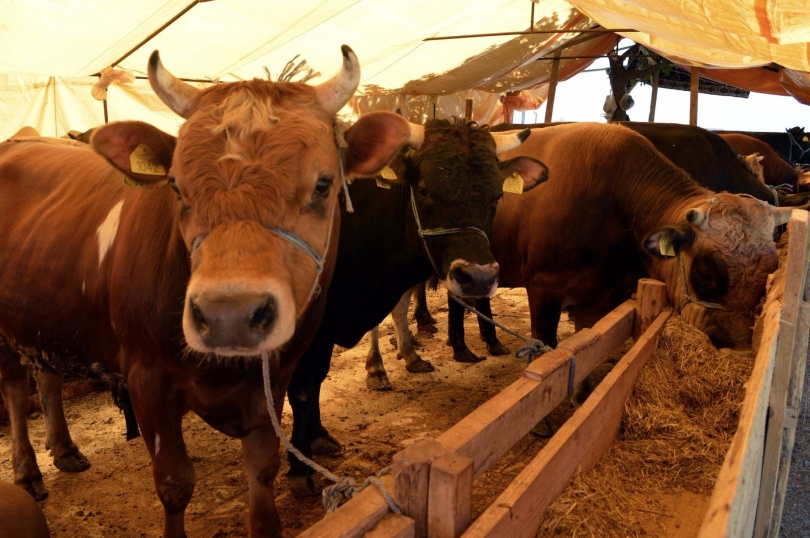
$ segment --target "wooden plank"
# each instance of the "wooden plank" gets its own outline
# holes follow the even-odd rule
[[[764,328],[761,343],[757,353],[753,370],[746,387],[746,394],[741,410],[738,428],[720,470],[698,538],[714,538],[752,536],[757,497],[761,476],[768,398],[772,377],[780,319],[780,303],[776,300],[763,313]]]
[[[657,102],[657,98],[659,85],[659,79],[660,71],[658,71],[653,74],[652,83],[652,91],[650,109],[648,122],[654,122]]]
[[[429,498],[428,505],[428,535],[432,538],[457,538],[466,530],[472,519],[473,459],[453,453],[441,457],[434,461],[430,470]]]
[[[555,100],[560,60],[562,48],[558,48],[554,53],[551,70],[548,96],[544,122],[548,123],[552,121],[553,106]]]
[[[546,511],[556,496],[560,494],[578,469],[589,470],[595,465],[614,440],[620,426],[626,402],[632,391],[641,368],[654,351],[659,337],[672,312],[667,311],[661,313],[651,326],[598,386],[591,395],[511,484],[470,527],[463,537],[534,537]]]
[[[700,73],[700,69],[696,67],[691,67],[690,88],[690,114],[689,125],[693,126],[697,126],[698,108],[699,82]]]
[[[361,536],[369,530],[389,512],[388,504],[379,489],[375,486],[369,486],[334,512],[300,534],[298,538],[353,538]],[[381,480],[385,485],[389,492],[393,491],[393,479],[392,474],[381,476]]]
[[[414,534],[417,538],[427,536],[427,530],[430,470],[432,462],[446,453],[441,444],[432,439],[426,439],[410,446],[394,455],[392,469],[394,480],[393,495],[403,514],[413,519],[415,525]]]
[[[807,267],[805,261],[810,234],[807,233],[807,211],[794,211],[788,225],[790,235],[789,240],[785,285],[773,374],[771,384],[769,418],[768,417],[762,472],[757,509],[754,536],[761,538],[767,536],[774,525],[778,528],[778,522],[774,520],[774,508],[779,468],[790,463],[781,461],[785,447],[783,441],[786,409],[788,404],[788,388],[791,378],[799,366],[794,359],[794,350],[798,338],[807,339],[807,334],[800,335],[798,331],[799,307],[804,292]],[[806,348],[801,360],[806,360]]]
[[[389,513],[384,517],[370,530],[364,534],[364,538],[414,538],[414,521],[409,517],[392,513]]]
[[[633,337],[637,340],[655,320],[663,307],[667,302],[667,291],[666,284],[658,280],[647,278],[643,278],[638,281],[636,298],[637,306],[634,322]]]
[[[575,382],[581,382],[612,350],[631,336],[634,316],[635,301],[627,301],[618,307],[590,329],[584,330],[533,362],[526,371],[526,376],[510,385],[441,435],[437,439],[448,452],[454,452],[471,458],[474,462],[474,477],[479,476],[562,401],[568,394],[570,359],[576,354]]]

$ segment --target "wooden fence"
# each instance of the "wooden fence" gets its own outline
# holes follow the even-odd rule
[[[392,514],[379,490],[372,486],[300,535],[304,538],[397,537],[534,537],[548,508],[577,472],[590,470],[598,462],[617,436],[625,405],[642,367],[655,350],[659,336],[672,312],[661,310],[666,300],[665,284],[651,279],[640,279],[636,300],[626,301],[589,329],[582,330],[528,366],[523,376],[435,439],[423,440],[394,455],[392,473],[382,479],[405,515]],[[803,381],[810,323],[810,284],[807,277],[809,239],[807,211],[794,211],[790,226],[790,248],[786,279],[774,280],[763,317],[764,330],[741,412],[740,424],[719,475],[700,537],[753,536],[777,536]],[[474,481],[568,396],[571,371],[576,384],[632,336],[635,343],[577,411],[480,517],[472,522],[472,494]],[[778,299],[783,289],[784,301]]]

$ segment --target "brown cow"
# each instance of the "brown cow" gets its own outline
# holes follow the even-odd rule
[[[716,345],[726,347],[750,347],[755,308],[764,293],[766,277],[777,267],[776,251],[772,238],[775,213],[782,217],[785,212],[754,199],[726,193],[717,194],[704,188],[656,151],[647,139],[619,125],[573,124],[534,130],[525,144],[502,157],[530,156],[547,163],[551,179],[525,195],[506,194],[497,210],[492,235],[492,248],[499,263],[501,287],[527,287],[533,336],[555,347],[560,312],[565,307],[579,326],[590,326],[634,290],[636,278],[646,275],[666,282],[669,299],[686,320],[708,334]]]
[[[799,186],[807,183],[810,177],[801,170],[796,168],[781,157],[768,143],[753,137],[742,134],[732,133],[724,133],[719,135],[726,141],[737,154],[746,155],[757,153],[762,157],[760,164],[763,169],[764,184],[774,187],[789,185],[794,193],[799,192]]]
[[[6,482],[0,481],[0,538],[48,538],[50,534],[47,523],[40,507],[32,498],[19,488]]]
[[[272,487],[279,465],[278,440],[272,430],[263,392],[260,361],[248,358],[270,353],[272,388],[278,416],[294,365],[318,326],[326,296],[317,292],[329,284],[337,251],[338,201],[342,173],[368,175],[380,170],[411,135],[409,123],[393,113],[371,113],[342,134],[334,131],[334,115],[354,93],[359,81],[359,65],[352,50],[344,46],[342,71],[316,88],[302,83],[253,80],[197,89],[178,80],[164,69],[155,51],[149,61],[149,82],[163,101],[187,120],[176,139],[142,122],[118,122],[97,129],[91,144],[124,175],[90,149],[22,141],[0,144],[0,389],[11,414],[14,480],[39,500],[47,495],[26,430],[27,361],[36,364],[46,420],[47,439],[57,469],[80,472],[90,465],[72,441],[61,409],[61,386],[64,375],[126,377],[137,418],[152,460],[157,493],[164,507],[164,537],[184,537],[183,514],[193,492],[196,477],[183,441],[181,425],[183,414],[192,410],[216,429],[242,440],[250,491],[249,528],[251,536],[279,536],[281,531]],[[125,188],[124,181],[144,189]]]

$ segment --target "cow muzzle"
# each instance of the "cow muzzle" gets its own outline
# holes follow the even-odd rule
[[[453,260],[447,274],[447,278],[442,284],[452,293],[460,297],[477,298],[491,296],[497,290],[498,284],[499,264],[495,262],[486,265],[474,264],[462,259]]]
[[[183,328],[188,345],[196,351],[224,356],[251,356],[275,349],[288,341],[294,333],[295,321],[295,306],[291,292],[280,285],[258,286],[235,285],[231,283],[218,283],[215,287],[190,286],[187,296],[183,320]]]

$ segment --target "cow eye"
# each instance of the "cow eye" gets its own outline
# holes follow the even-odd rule
[[[315,189],[315,194],[320,196],[325,197],[329,194],[330,189],[333,183],[334,178],[330,176],[325,176],[318,179]]]
[[[170,184],[173,191],[179,196],[180,194],[179,188],[174,180],[172,180]]]
[[[423,198],[427,198],[429,197],[429,193],[425,186],[420,185],[418,188],[418,192],[421,197]]]
[[[502,199],[503,195],[504,194],[500,193],[492,197],[492,202],[495,203],[496,203]]]

